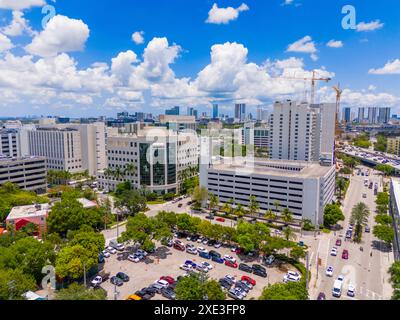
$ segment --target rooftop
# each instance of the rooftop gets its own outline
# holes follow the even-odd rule
[[[85,198],[81,198],[77,200],[79,201],[77,202],[80,202],[83,206],[86,209],[90,208],[98,206],[97,205],[97,203],[93,201],[91,201]]]
[[[270,175],[279,177],[286,176],[284,177],[303,178],[318,178],[326,175],[335,166],[323,166],[317,162],[289,161],[275,160],[255,159],[254,161],[244,160],[241,162],[236,162],[235,164],[225,163],[214,164],[213,168],[214,170],[233,171],[238,175],[243,174],[245,175],[256,174]]]
[[[28,218],[45,216],[49,213],[50,209],[50,205],[48,204],[38,204],[36,205],[20,206],[12,208],[10,213],[7,218],[7,220],[12,220],[17,219]]]
[[[400,179],[396,178],[392,178],[392,183],[393,191],[397,207],[398,208],[400,208]]]

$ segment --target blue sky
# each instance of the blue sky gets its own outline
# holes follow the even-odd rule
[[[0,0],[0,116],[35,114],[40,115],[55,114],[72,116],[111,115],[122,110],[159,113],[172,105],[193,106],[208,112],[211,101],[219,102],[224,113],[232,113],[234,101],[246,102],[252,111],[258,105],[268,105],[276,99],[303,97],[310,86],[303,81],[288,80],[287,76],[306,77],[314,68],[323,76],[333,76],[333,82],[319,86],[318,101],[334,102],[334,94],[331,86],[339,82],[344,89],[343,104],[351,106],[400,106],[400,4],[395,0],[370,1],[354,0],[350,2],[356,9],[358,30],[343,30],[341,9],[348,1],[293,0],[284,5],[285,0],[210,1],[206,0],[165,0],[130,1],[122,0],[46,1],[55,7],[57,15],[43,30],[41,23],[44,16],[41,12],[45,0]],[[133,32],[143,32],[144,42],[137,44],[132,39]],[[335,47],[328,47],[327,42],[335,40]],[[216,59],[211,61],[210,52]]]

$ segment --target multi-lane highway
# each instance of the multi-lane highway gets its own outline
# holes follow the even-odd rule
[[[368,179],[369,182],[378,183],[380,192],[383,189],[382,178],[371,171],[370,177],[356,176],[352,177],[350,186],[343,205],[343,209],[346,219],[343,225],[344,229],[338,233],[329,235],[319,240],[317,246],[314,266],[316,267],[318,258],[321,258],[321,265],[318,272],[318,281],[316,281],[314,290],[312,290],[313,294],[317,295],[321,292],[325,293],[327,299],[337,299],[332,297],[332,291],[335,281],[339,275],[344,275],[344,283],[341,299],[376,300],[390,298],[391,292],[387,271],[393,260],[393,254],[381,251],[379,247],[379,243],[372,233],[376,208],[374,191],[364,186],[364,179]],[[362,244],[356,244],[350,241],[345,241],[345,236],[349,223],[352,209],[358,202],[364,202],[370,209],[370,215],[368,224],[371,229],[370,233],[363,232]],[[347,296],[347,289],[351,283],[356,289],[356,295],[353,299]],[[328,277],[325,273],[328,266],[333,266],[333,277]],[[342,254],[343,250],[349,250],[349,260],[342,259]],[[331,256],[330,253],[333,247],[337,247],[338,251],[338,256]],[[335,244],[337,239],[342,239],[342,246],[336,246]],[[364,192],[368,197],[363,199]],[[364,167],[364,171],[369,170]],[[317,276],[315,271],[313,276]]]

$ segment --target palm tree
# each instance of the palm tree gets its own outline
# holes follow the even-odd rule
[[[354,224],[355,226],[354,240],[356,243],[360,243],[362,238],[362,233],[363,227],[367,226],[368,220],[370,213],[369,209],[365,203],[359,202],[353,209],[351,215],[350,223]]]
[[[339,197],[341,200],[342,196],[342,192],[345,190],[346,186],[346,182],[345,179],[341,178],[338,178],[336,181],[336,187],[339,192]]]
[[[114,178],[117,180],[121,179],[121,177],[122,179],[124,174],[122,169],[119,166],[115,169],[114,174]]]
[[[277,213],[278,211],[279,213],[280,202],[276,200],[273,202],[273,206],[275,207]]]
[[[243,218],[246,212],[245,211],[242,205],[240,204],[238,204],[235,210],[235,214],[237,215],[239,219]]]
[[[298,239],[297,238],[297,237],[293,229],[289,226],[285,228],[284,228],[283,232],[284,236],[287,241],[294,240]]]
[[[285,208],[282,213],[281,217],[282,221],[283,221],[288,224],[292,222],[293,220],[293,215],[291,211],[290,212],[289,208]]]
[[[124,174],[127,175],[131,175],[131,176],[135,175],[137,171],[136,166],[132,163],[127,163],[125,166]]]
[[[213,210],[218,207],[219,203],[219,197],[212,193],[209,193],[209,206],[210,210]]]
[[[222,210],[226,215],[230,214],[231,210],[231,206],[229,202],[228,202],[224,203],[224,204],[222,208]]]
[[[255,196],[251,196],[250,198],[249,213],[250,215],[254,215],[255,214],[260,210],[260,206],[257,201],[257,198]]]
[[[277,215],[273,210],[269,209],[266,213],[264,217],[271,222],[271,221],[275,221],[277,219]]]

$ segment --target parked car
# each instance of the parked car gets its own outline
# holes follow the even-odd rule
[[[365,230],[366,233],[370,233],[371,231],[370,227],[368,225],[367,227],[366,225]]]
[[[209,263],[204,261],[204,262],[201,263],[201,265],[205,267],[209,270],[212,270],[213,269],[213,265]]]
[[[224,258],[225,261],[228,261],[232,263],[236,263],[236,259],[233,257],[229,255],[225,255]]]
[[[169,282],[165,280],[161,279],[154,282],[154,284],[156,284],[160,285],[164,288],[167,288],[169,286]]]
[[[117,250],[118,251],[123,251],[125,248],[123,244],[119,243],[115,240],[111,240],[109,244],[109,247],[111,247]]]
[[[190,272],[193,268],[191,265],[183,264],[181,266],[180,264],[180,269],[181,269],[188,272],[189,270]]]
[[[333,256],[337,256],[337,248],[333,247],[335,248],[332,248],[330,255]]]
[[[256,281],[253,279],[247,276],[242,276],[241,281],[244,281],[249,283],[254,287],[256,285]]]
[[[163,276],[159,278],[161,279],[159,280],[164,280],[168,282],[169,284],[170,285],[175,283],[175,279],[173,277],[169,276]]]
[[[211,257],[216,257],[221,258],[221,254],[213,250],[212,249],[209,253]]]
[[[335,245],[337,246],[341,246],[342,244],[342,240],[341,239],[337,239]]]
[[[141,257],[139,255],[133,254],[134,255],[129,255],[128,258],[129,261],[137,263],[141,261]]]
[[[317,300],[326,300],[326,295],[322,292],[320,292],[318,296]]]
[[[249,273],[252,273],[253,271],[252,267],[246,264],[242,263],[239,266],[239,270]]]
[[[102,251],[103,257],[108,258],[111,256],[110,252],[106,251],[108,250],[104,250]]]
[[[186,260],[185,263],[186,265],[190,265],[194,268],[196,268],[197,264],[190,260]]]
[[[116,254],[117,250],[114,248],[110,246],[109,245],[106,249],[106,251],[107,251],[111,254]]]
[[[237,283],[236,281],[235,287],[238,288],[239,288],[245,292],[246,294],[251,290],[249,286],[243,282],[242,281],[238,281]]]
[[[101,283],[102,285],[103,280],[101,276],[97,276],[91,281],[91,285],[94,287],[98,287]]]
[[[208,253],[208,249],[207,251],[206,249],[202,247],[198,247],[197,250],[199,253],[204,252],[204,253]]]
[[[219,280],[219,283],[223,289],[230,290],[232,286],[233,285],[229,283],[226,279],[223,278]]]
[[[230,275],[226,275],[224,278],[225,280],[229,282],[229,283],[233,285],[234,283],[235,285],[236,281],[235,277]]]
[[[199,255],[200,257],[206,259],[210,259],[211,257],[209,253],[207,252],[200,252]]]
[[[292,271],[288,271],[286,275],[284,276],[283,281],[283,282],[287,283],[288,282],[299,282],[301,279],[301,275],[297,272]]]
[[[128,275],[122,272],[118,272],[116,275],[116,277],[117,277],[123,281],[124,282],[129,282],[130,279]]]
[[[271,265],[272,265],[275,260],[275,257],[272,255],[270,255],[270,256],[264,259],[266,265],[270,266]]]
[[[223,259],[220,257],[216,256],[212,256],[212,261],[214,262],[218,262],[216,263],[222,264],[224,263],[224,259]]]
[[[262,271],[261,269],[255,269],[257,270],[253,270],[253,274],[261,277],[266,278],[268,276],[266,271]]]
[[[221,222],[225,222],[225,219],[220,217],[216,219],[216,221]]]
[[[186,252],[193,255],[197,255],[198,254],[198,250],[196,248],[192,247],[188,247],[187,249],[186,247]]]
[[[257,264],[253,264],[255,265],[252,265],[252,270],[254,271],[258,270],[262,272],[266,273],[266,269],[262,266]]]
[[[206,267],[200,264],[197,264],[196,266],[196,270],[200,271],[201,272],[208,273],[209,271],[210,270]]]
[[[343,250],[342,257],[342,259],[348,260],[349,258],[349,254],[348,250]]]
[[[185,251],[186,249],[184,244],[175,242],[173,246],[174,249],[181,251]]]
[[[237,263],[231,262],[233,261],[225,260],[225,265],[232,268],[238,268],[238,267]]]
[[[111,284],[118,286],[122,286],[123,285],[123,281],[119,278],[115,276],[112,276],[110,280]]]
[[[137,301],[143,300],[142,297],[137,295],[138,294],[132,294],[134,295],[129,295],[126,299],[126,300],[130,300]]]
[[[349,284],[347,294],[350,297],[355,297],[355,290],[356,292],[355,286],[354,286],[351,284]]]
[[[161,289],[161,295],[166,298],[170,300],[174,300],[176,299],[176,295],[173,289],[169,287]]]
[[[228,296],[236,300],[242,300],[244,299],[244,295],[242,294],[240,290],[238,290],[235,288],[234,288],[230,290],[229,289]]]
[[[222,243],[218,241],[214,244],[214,248],[218,249],[219,248],[222,246]]]

